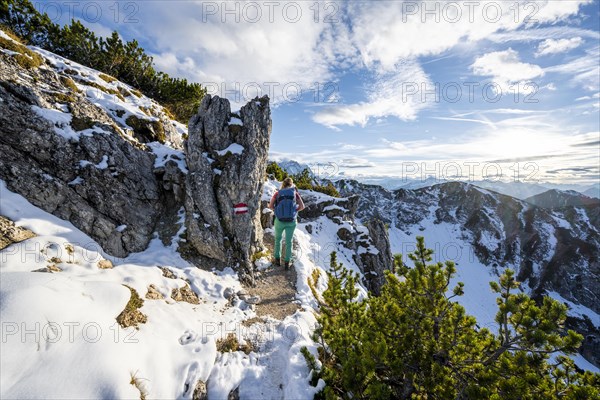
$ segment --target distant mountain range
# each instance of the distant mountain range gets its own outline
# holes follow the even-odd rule
[[[276,162],[282,169],[292,175],[301,173],[305,169],[309,169],[316,178],[334,181],[345,180],[354,180],[369,185],[377,185],[388,190],[394,190],[402,188],[412,190],[450,182],[462,182],[471,184],[522,200],[532,197],[550,190],[569,191],[575,191],[590,197],[600,199],[600,182],[592,185],[568,184],[559,184],[547,182],[500,181],[490,180],[446,180],[431,176],[424,179],[417,179],[405,177],[383,176],[346,176],[338,171],[334,163],[317,163],[309,164],[287,159]]]

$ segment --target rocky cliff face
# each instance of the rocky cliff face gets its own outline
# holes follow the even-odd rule
[[[161,183],[154,174],[154,162],[156,157],[143,146],[120,130],[106,112],[92,103],[82,93],[75,93],[62,83],[59,74],[49,68],[26,72],[10,58],[2,57],[0,61],[0,99],[0,178],[6,181],[8,188],[24,196],[35,205],[71,222],[86,233],[90,233],[108,253],[119,257],[145,249],[163,212]],[[64,102],[58,102],[57,93],[68,95]]]
[[[242,108],[239,115],[232,114],[228,100],[207,96],[189,124],[189,139],[182,148],[182,137],[188,129],[167,117],[161,106],[126,85],[102,76],[98,72],[37,49],[44,61],[40,67],[25,68],[9,53],[0,52],[0,176],[10,190],[22,195],[35,205],[73,224],[92,237],[111,255],[121,257],[143,250],[156,233],[168,244],[183,222],[180,217],[185,214],[186,239],[200,256],[199,261],[206,267],[232,266],[251,281],[253,274],[249,257],[263,246],[259,207],[271,129],[269,98],[255,99]]]
[[[245,278],[252,280],[253,276],[250,255],[262,249],[262,237],[260,200],[265,173],[271,129],[270,111],[267,97],[251,101],[242,108],[239,115],[232,114],[228,100],[208,95],[203,98],[197,115],[190,120],[189,137],[185,147],[189,172],[186,178],[186,227],[188,231],[188,238],[200,255],[214,259],[228,265],[236,261]]]
[[[316,230],[325,229],[321,218],[325,218],[333,224],[334,234],[331,238],[334,242],[330,243],[320,254],[324,267],[329,257],[329,252],[335,251],[340,245],[351,251],[352,258],[363,274],[365,288],[378,295],[384,282],[384,271],[392,268],[393,262],[386,225],[382,222],[376,219],[364,221],[364,225],[357,223],[355,217],[360,196],[350,195],[345,198],[336,198],[316,192],[300,190],[306,208],[298,214],[299,220],[310,235]],[[267,206],[268,201],[263,199],[263,208]]]
[[[502,266],[517,269],[520,280],[526,282],[538,295],[548,290],[555,291],[568,300],[582,304],[600,313],[600,265],[598,259],[600,252],[600,228],[597,217],[597,207],[582,206],[578,207],[570,206],[553,210],[534,206],[524,201],[459,182],[447,183],[415,190],[402,189],[391,191],[351,181],[339,181],[337,185],[342,194],[352,193],[361,195],[356,216],[365,220],[377,218],[405,232],[422,226],[424,221],[431,219],[438,224],[443,222],[460,226],[465,240],[471,244],[475,254],[481,262],[493,268]]]

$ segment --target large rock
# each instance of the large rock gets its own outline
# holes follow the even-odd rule
[[[185,201],[187,238],[200,255],[227,265],[237,267],[241,277],[253,282],[253,267],[250,260],[251,254],[262,249],[262,238],[260,197],[261,197],[272,125],[268,97],[252,100],[241,109],[239,115],[232,114],[228,100],[208,95],[203,98],[197,114],[189,122],[189,135],[185,148],[189,172],[186,181],[186,197]],[[248,212],[235,214],[234,206],[244,204]],[[232,123],[233,118],[241,123]]]
[[[14,243],[17,243],[33,237],[36,235],[29,230],[15,225],[14,222],[0,215],[0,250],[5,248]]]
[[[381,219],[372,219],[365,222],[368,231],[369,237],[366,243],[367,245],[366,250],[359,251],[358,254],[360,260],[359,265],[362,269],[367,286],[374,294],[379,295],[382,287],[385,282],[385,271],[393,268],[393,259],[386,225]]]
[[[91,103],[85,96],[66,85],[64,77],[49,67],[25,71],[9,57],[0,56],[0,171],[0,178],[6,181],[8,189],[22,195],[35,205],[61,218],[69,221],[96,240],[108,254],[120,257],[145,249],[163,215],[169,215],[169,209],[165,205],[165,197],[178,197],[168,194],[155,170],[155,155],[126,134],[103,109]],[[174,179],[172,174],[166,174],[172,189],[180,189],[171,183]]]

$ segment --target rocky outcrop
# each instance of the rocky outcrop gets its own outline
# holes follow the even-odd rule
[[[185,219],[187,246],[198,252],[197,265],[211,268],[232,266],[251,282],[254,276],[250,255],[262,249],[262,233],[259,204],[271,131],[269,99],[265,97],[251,101],[236,114],[231,113],[229,101],[207,95],[189,125],[189,139],[185,144],[185,153],[175,150],[182,145],[183,126],[167,118],[163,108],[149,99],[144,99],[144,108],[133,100],[123,107],[127,99],[142,96],[122,83],[104,78],[95,71],[48,53],[41,53],[47,59],[41,67],[26,70],[7,53],[0,53],[0,179],[6,181],[8,189],[22,195],[35,205],[71,223],[96,240],[107,254],[118,257],[144,250],[156,231],[165,244],[170,244]],[[111,100],[105,97],[106,92],[115,96]],[[157,142],[171,143],[170,149]]]
[[[29,230],[15,225],[14,222],[0,215],[0,250],[5,248],[14,243],[20,242],[35,236],[35,234]]]
[[[250,255],[262,249],[261,209],[260,204],[271,131],[269,100],[265,97],[251,101],[242,108],[239,115],[232,114],[228,100],[208,95],[203,98],[197,114],[190,120],[188,140],[185,145],[189,172],[186,178],[186,193],[185,202],[187,238],[200,255],[227,265],[237,266],[242,277],[250,282],[254,280]],[[233,118],[239,122],[233,123]]]
[[[48,68],[27,72],[30,80],[24,80],[20,66],[9,59],[1,59],[0,74],[3,78],[0,87],[0,179],[5,180],[9,189],[22,195],[35,205],[59,217],[70,221],[77,227],[97,240],[108,253],[119,257],[145,249],[163,211],[161,183],[154,174],[154,155],[143,146],[123,135],[106,112],[93,104],[81,94],[70,92],[66,104],[58,104],[55,94],[67,91],[58,74]],[[77,131],[74,121],[88,120],[85,131]]]
[[[386,225],[379,219],[372,219],[365,222],[364,224],[367,229],[368,236],[362,231],[357,242],[357,264],[361,266],[367,284],[367,288],[378,296],[385,281],[385,271],[393,269],[393,259]]]
[[[336,198],[310,191],[300,191],[306,207],[303,211],[299,212],[299,221],[306,222],[304,226],[307,232],[312,233],[314,225],[320,217],[325,217],[339,226],[336,233],[338,244],[352,251],[354,260],[363,274],[364,283],[367,289],[378,296],[385,279],[384,271],[392,268],[393,260],[386,225],[382,220],[374,218],[363,222],[364,226],[356,222],[355,214],[360,200],[359,196],[352,195],[344,198]],[[328,258],[329,254],[322,254],[324,259]]]

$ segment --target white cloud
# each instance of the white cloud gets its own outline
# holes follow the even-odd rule
[[[439,173],[443,168],[457,165],[464,177],[471,172],[477,174],[485,171],[486,165],[493,164],[487,172],[494,175],[499,162],[505,178],[512,178],[518,173],[520,177],[527,176],[535,169],[538,178],[558,165],[563,166],[584,166],[597,165],[597,148],[577,146],[575,145],[597,139],[598,133],[580,133],[581,127],[566,123],[563,115],[557,116],[555,112],[540,112],[532,116],[511,118],[495,121],[496,130],[482,128],[478,125],[461,136],[444,139],[435,139],[396,141],[382,140],[381,144],[364,152],[364,156],[378,166],[373,172],[388,175],[398,175],[407,164]],[[454,173],[456,168],[447,168]],[[559,175],[552,179],[562,179]],[[563,128],[570,125],[570,129]]]
[[[539,66],[535,64],[525,63],[521,61],[517,52],[511,48],[507,50],[488,53],[478,57],[471,66],[473,73],[480,76],[488,76],[504,90],[508,91],[510,86],[518,83],[522,83],[524,87],[526,82],[544,75],[544,70]]]
[[[419,111],[429,106],[421,93],[421,88],[434,87],[420,65],[414,63],[397,66],[397,71],[377,74],[374,78],[372,85],[367,94],[367,101],[351,104],[343,104],[325,107],[312,116],[313,121],[339,131],[339,125],[360,126],[365,127],[370,119],[391,116],[404,120],[414,120]]]
[[[256,2],[243,0],[234,2],[204,2],[198,1],[170,2],[167,8],[163,2],[140,2],[135,16],[137,24],[115,24],[110,13],[106,13],[105,25],[119,29],[124,37],[137,38],[154,56],[158,68],[173,75],[210,85],[215,93],[243,103],[260,90],[280,102],[290,100],[289,88],[293,98],[298,87],[305,94],[318,82],[337,81],[346,70],[381,74],[375,81],[382,93],[365,92],[365,100],[342,106],[333,106],[315,115],[315,120],[331,127],[345,124],[365,125],[369,119],[393,116],[406,120],[413,119],[426,105],[407,102],[398,105],[398,96],[390,96],[387,90],[398,85],[390,75],[398,74],[399,65],[406,64],[413,69],[417,57],[438,55],[456,46],[471,46],[500,32],[507,34],[531,29],[520,18],[516,22],[513,9],[518,6],[522,11],[529,0],[514,2],[483,1],[476,4],[471,20],[469,7],[456,1],[462,15],[454,22],[448,20],[455,15],[445,2],[358,2],[348,1],[308,2]],[[581,5],[591,0],[555,1],[535,1],[539,8],[535,16],[540,23],[564,20],[577,13]],[[493,11],[500,7],[500,20],[490,20],[484,11],[488,6]],[[438,20],[424,13],[430,7],[439,7]],[[302,7],[299,18],[294,20],[297,7]],[[417,5],[413,13],[407,6],[411,4]],[[335,22],[323,21],[328,14]],[[262,15],[255,19],[257,6]],[[588,38],[589,32],[576,35]]]
[[[528,29],[524,29],[508,32],[499,32],[489,35],[486,39],[496,43],[505,43],[515,41],[521,42],[542,41],[549,38],[557,40],[565,38],[568,39],[576,36],[579,37],[592,39],[596,41],[600,39],[600,33],[592,30],[579,28],[577,27],[560,25],[562,26],[553,26]]]
[[[600,47],[595,47],[595,48],[587,50],[585,55],[563,64],[545,68],[545,71],[549,73],[560,73],[568,76],[572,85],[581,87],[586,90],[594,92],[598,92],[600,89],[600,66],[598,62],[600,55]]]
[[[547,39],[540,43],[536,53],[536,57],[567,52],[574,49],[585,43],[581,37],[574,37],[569,39]]]
[[[333,44],[323,39],[329,25],[314,22],[308,2],[198,2],[170,2],[168,8],[161,2],[141,2],[137,16],[141,23],[133,27],[139,34],[130,33],[134,36],[143,36],[151,45],[156,65],[165,72],[205,84],[214,93],[238,102],[244,102],[258,91],[270,95],[276,101],[296,100],[296,89],[307,90],[316,82],[324,83],[334,78],[331,70],[336,61],[337,51],[324,51],[323,45],[336,49]],[[295,14],[300,6],[300,16],[296,21]],[[257,8],[262,15],[256,19]]]
[[[348,168],[368,168],[375,167],[375,164],[366,159],[362,158],[344,158],[346,159],[341,159],[339,163],[339,167]]]

